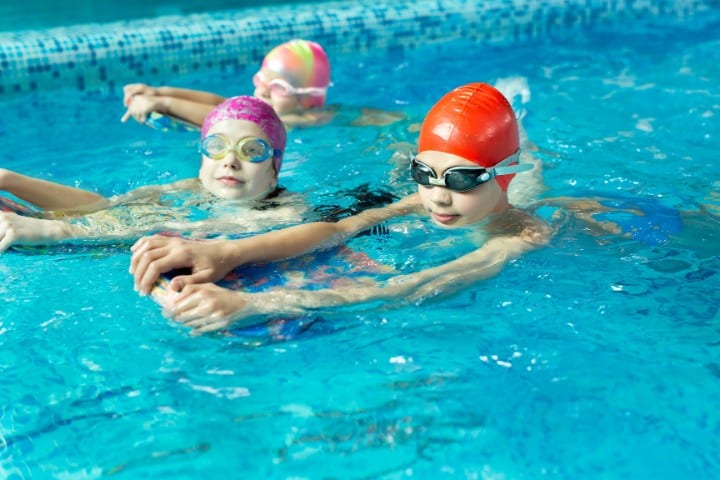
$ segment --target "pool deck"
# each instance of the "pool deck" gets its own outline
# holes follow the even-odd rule
[[[664,18],[685,18],[715,7],[711,0],[635,0],[619,1],[573,0],[387,0],[365,5],[350,1],[262,8],[183,16],[167,16],[141,20],[0,33],[0,94],[13,94],[52,89],[75,88],[81,90],[112,90],[129,81],[186,74],[206,68],[225,69],[259,62],[271,47],[293,38],[304,38],[320,42],[331,56],[380,49],[410,50],[420,43],[444,43],[462,39],[497,45],[531,41],[539,37],[567,34],[575,29]]]

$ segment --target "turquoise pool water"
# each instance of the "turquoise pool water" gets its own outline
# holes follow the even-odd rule
[[[407,129],[447,90],[468,81],[523,77],[531,90],[525,125],[545,165],[546,196],[597,194],[647,198],[689,212],[681,238],[660,247],[594,233],[572,218],[557,223],[558,232],[551,245],[510,264],[502,273],[451,298],[429,304],[381,310],[373,306],[323,312],[324,321],[295,340],[251,348],[233,338],[206,336],[197,338],[163,318],[155,303],[132,292],[126,247],[54,249],[46,255],[11,253],[0,256],[0,478],[101,478],[493,478],[714,478],[720,475],[720,415],[715,407],[720,390],[720,345],[718,220],[700,210],[720,208],[717,161],[720,104],[718,14],[711,12],[701,19],[650,25],[630,32],[610,28],[509,49],[463,43],[336,59],[331,98],[349,112],[364,105],[407,112],[408,122],[387,128],[336,126],[292,131],[283,184],[318,205],[346,202],[341,193],[364,184],[406,192],[412,185],[397,175],[391,145],[415,139]],[[198,167],[192,135],[161,134],[135,124],[120,125],[120,92],[80,93],[70,89],[3,99],[1,166],[110,194],[193,175]],[[410,269],[440,259],[437,233],[429,228],[353,240],[351,247]],[[251,77],[249,70],[177,77],[176,84],[226,92],[228,80]]]

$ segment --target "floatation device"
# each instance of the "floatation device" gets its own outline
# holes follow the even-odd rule
[[[157,130],[165,132],[171,131],[174,132],[197,132],[201,129],[198,126],[172,115],[166,114],[161,114],[157,112],[150,112],[146,118],[145,124]]]
[[[14,213],[25,216],[36,216],[37,212],[30,207],[21,204],[5,197],[0,196],[0,211]]]
[[[598,200],[601,205],[609,209],[604,212],[600,212],[592,215],[597,221],[613,223],[619,227],[622,233],[635,240],[654,246],[667,244],[670,236],[682,231],[683,225],[679,210],[662,205],[659,201],[645,198],[631,198],[617,197],[608,199]]]
[[[217,284],[230,290],[240,290],[250,292],[266,291],[275,287],[300,288],[315,290],[328,288],[356,282],[363,277],[378,280],[388,274],[388,268],[377,263],[361,252],[355,252],[345,246],[270,264],[245,266],[233,270]],[[286,341],[296,337],[323,319],[315,315],[269,319],[250,326],[225,330],[222,334],[265,341]],[[171,294],[169,284],[173,277],[187,272],[177,271],[161,275],[151,292],[151,298],[162,307],[169,304]]]

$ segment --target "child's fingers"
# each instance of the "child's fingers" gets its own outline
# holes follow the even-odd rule
[[[143,93],[144,91],[148,90],[148,86],[142,83],[135,83],[124,86],[123,91],[125,97],[131,97],[137,94]]]
[[[154,255],[148,254],[144,255],[140,262],[136,266],[134,273],[135,286],[138,292],[142,295],[147,295],[152,289],[155,283],[162,273],[172,270],[172,266],[165,266],[163,260],[163,251],[153,251]]]
[[[193,328],[192,334],[196,335],[199,334],[211,332],[216,331],[220,329],[228,327],[228,322],[224,321],[217,322],[217,321],[212,320],[208,323],[205,323],[204,325]]]
[[[130,248],[131,252],[136,255],[140,255],[149,250],[158,246],[164,245],[168,241],[168,237],[163,235],[153,234],[155,235],[145,236],[136,241]]]
[[[7,250],[12,244],[14,238],[11,232],[5,232],[5,234],[1,236],[0,237],[0,253],[1,253]]]
[[[129,271],[134,277],[134,288],[142,294],[147,294],[153,286],[159,275],[166,272],[183,268],[188,268],[196,270],[186,275],[179,275],[170,282],[169,289],[176,292],[182,290],[186,285],[211,282],[215,280],[212,269],[198,265],[190,252],[183,248],[180,240],[156,235],[139,239],[131,248],[132,253]]]
[[[204,304],[202,295],[190,292],[180,292],[173,300],[173,304],[170,309],[175,320],[182,323],[187,324],[204,318],[208,315],[207,310]]]
[[[144,295],[149,293],[160,274],[165,272],[157,268],[157,265],[153,265],[156,260],[164,255],[164,251],[160,249],[149,250],[149,246],[144,249],[134,251],[131,258],[130,272],[134,278],[134,286],[137,291]]]
[[[213,281],[213,279],[210,271],[206,270],[201,270],[188,275],[179,275],[173,278],[170,283],[171,290],[179,292],[186,286],[192,284],[209,283]]]

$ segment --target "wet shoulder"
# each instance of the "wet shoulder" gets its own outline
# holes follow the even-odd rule
[[[535,214],[530,210],[511,207],[499,214],[495,215],[489,219],[486,227],[488,235],[495,236],[517,237],[527,242],[538,245],[546,244],[551,236],[552,230],[550,225],[547,220]]]

